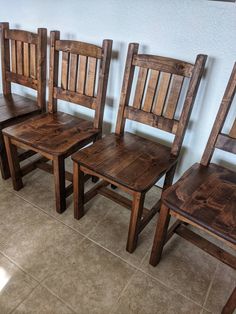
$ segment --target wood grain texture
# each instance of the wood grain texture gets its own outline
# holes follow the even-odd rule
[[[37,63],[36,58],[37,60],[36,51],[36,46],[32,44],[30,44],[30,77],[36,79],[36,61]]]
[[[169,119],[173,119],[175,114],[181,91],[184,79],[184,77],[183,76],[173,75],[171,84],[170,91],[165,109],[164,116]]]
[[[135,55],[133,61],[133,65],[150,68],[157,71],[161,71],[173,74],[189,77],[191,78],[194,65],[181,60],[159,56],[150,55],[142,54],[137,54],[139,55]]]
[[[23,65],[24,70],[23,71],[23,75],[29,77],[30,71],[30,57],[29,44],[24,42],[23,45],[23,56],[24,56],[23,60],[23,64],[24,66]]]
[[[133,107],[141,110],[142,104],[144,93],[145,86],[148,72],[148,69],[146,68],[140,68],[139,71],[137,83],[135,93],[133,104]]]
[[[88,58],[85,56],[80,56],[79,59],[79,70],[78,77],[77,88],[77,92],[81,94],[84,94],[85,90],[86,79],[87,73],[87,62]]]
[[[236,245],[236,211],[235,207],[236,199],[236,176],[235,172],[215,164],[211,164],[207,167],[203,166],[199,164],[195,164],[185,173],[179,181],[163,193],[162,199],[166,206],[202,226],[203,228],[208,229],[213,233]]]
[[[65,90],[69,89],[68,88],[69,71],[69,62],[70,54],[68,52],[64,52],[63,50],[62,55],[62,59],[61,76],[61,88]]]
[[[14,73],[18,72],[17,71],[17,58],[16,45],[16,41],[12,40],[11,41],[11,71]]]
[[[45,108],[46,82],[46,46],[47,36],[46,29],[39,29],[38,34],[20,30],[9,30],[9,23],[0,23],[1,31],[1,49],[2,71],[2,77],[3,95],[0,95],[0,131],[4,128],[15,123],[23,121],[30,117],[40,113]],[[11,83],[16,83],[33,89],[37,91],[37,101],[11,93]],[[9,176],[9,166],[6,157],[6,149],[2,140],[1,141],[0,162],[2,177],[6,180]],[[37,74],[35,69],[34,78],[30,77],[30,62],[33,62],[30,57],[30,51],[29,46],[30,44],[38,47],[39,49],[35,57],[35,66],[38,65],[37,71],[42,75]],[[13,161],[17,159],[16,149],[11,145],[10,140],[6,139],[9,143],[8,154],[13,154],[10,157]],[[16,162],[11,165],[18,167]],[[2,139],[2,133],[0,133],[0,138]],[[44,45],[40,44],[44,41]]]
[[[0,130],[4,127],[8,126],[10,122],[11,124],[17,118],[21,117],[26,116],[33,113],[40,113],[36,100],[32,100],[28,98],[19,95],[13,94],[12,95],[6,96],[0,95]]]
[[[103,139],[73,155],[73,160],[77,162],[81,165],[94,171],[95,172],[113,180],[118,183],[136,191],[142,192],[149,189],[176,161],[170,154],[170,149],[162,145],[127,132],[122,136],[118,136],[114,134],[108,135]]]
[[[161,76],[160,83],[158,88],[158,92],[153,108],[153,113],[157,115],[162,115],[164,107],[168,92],[171,79],[171,75],[172,74],[163,72]]]
[[[76,90],[77,77],[78,69],[78,55],[74,54],[70,54],[70,71],[69,86],[69,90],[73,92],[77,91]]]
[[[232,138],[236,138],[236,117],[234,121],[234,122],[230,131],[229,136],[234,137]]]
[[[155,95],[158,82],[159,75],[160,73],[159,71],[151,70],[150,78],[149,78],[146,95],[145,98],[143,108],[143,110],[147,112],[151,112],[152,111],[152,107]]]
[[[34,33],[22,30],[14,29],[10,29],[6,31],[6,38],[9,39],[16,41],[18,41],[25,42],[25,43],[37,45],[38,43],[38,37],[36,33]]]
[[[101,47],[91,44],[77,41],[69,40],[59,40],[61,41],[56,41],[55,49],[59,51],[70,52],[70,53],[84,56],[96,58],[101,59],[102,55],[102,51]]]
[[[87,79],[86,83],[85,94],[92,97],[94,96],[95,83],[96,75],[97,60],[98,59],[89,57],[88,60],[88,70]]]
[[[6,128],[3,132],[7,136],[23,143],[39,150],[44,151],[52,155],[69,154],[71,150],[74,151],[87,143],[97,136],[99,130],[93,129],[93,123],[77,117],[64,113],[59,112],[52,114],[43,114],[30,119],[25,123],[21,123],[17,125]]]
[[[17,73],[21,75],[23,75],[23,43],[21,41],[17,41],[16,44],[17,56],[16,60],[17,58]]]
[[[236,61],[235,63],[231,73],[227,86],[222,99],[220,107],[217,114],[217,118],[216,118],[209,138],[203,155],[201,160],[201,164],[205,165],[209,164],[213,155],[215,146],[218,139],[218,135],[221,133],[227,116],[235,95],[236,89]]]

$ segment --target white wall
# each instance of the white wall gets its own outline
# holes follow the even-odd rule
[[[184,145],[185,149],[177,173],[177,177],[192,164],[200,159],[202,154],[213,122],[236,56],[236,5],[232,3],[218,2],[203,0],[90,0],[51,1],[47,0],[36,1],[28,0],[17,0],[13,1],[0,0],[0,21],[10,21],[12,27],[21,28],[33,31],[38,27],[46,27],[50,30],[61,30],[61,38],[75,39],[100,44],[103,38],[110,38],[114,40],[113,49],[116,53],[112,61],[108,90],[108,96],[109,100],[105,112],[105,121],[112,124],[112,131],[114,129],[124,66],[128,42],[140,42],[140,51],[182,59],[193,63],[198,53],[204,53],[209,55],[206,74],[202,83],[200,89],[191,118],[191,123],[185,138]],[[149,127],[132,124],[128,125],[138,132],[156,136],[157,132]],[[159,133],[164,140],[170,140],[172,137],[165,133]],[[235,156],[228,156],[229,162],[235,164]],[[69,105],[68,110],[74,111],[76,107]],[[216,160],[221,161],[221,154],[217,154]],[[235,117],[236,109],[234,104],[233,113]]]

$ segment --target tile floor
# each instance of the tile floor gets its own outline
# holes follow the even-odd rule
[[[173,237],[165,249],[162,261],[155,269],[148,263],[154,232],[156,216],[141,234],[138,247],[133,254],[126,253],[125,249],[129,218],[129,211],[100,196],[99,196],[86,205],[86,215],[79,221],[74,220],[72,198],[68,200],[69,207],[64,214],[58,215],[54,208],[53,177],[40,170],[36,170],[24,178],[24,188],[17,193],[12,190],[10,180],[0,182],[0,313],[47,313],[51,314],[76,313],[117,313],[121,314],[170,313],[219,313],[236,283],[236,275],[234,271],[179,237]],[[153,188],[147,195],[147,207],[160,196],[159,188]]]

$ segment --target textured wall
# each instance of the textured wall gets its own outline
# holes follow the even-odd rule
[[[9,21],[13,27],[28,29],[33,31],[38,27],[46,27],[50,30],[57,29],[61,31],[61,37],[80,40],[100,44],[103,38],[110,38],[114,40],[113,48],[115,52],[112,62],[108,91],[108,101],[105,113],[106,131],[114,130],[127,46],[129,42],[140,42],[140,51],[148,53],[157,54],[181,59],[193,62],[197,53],[208,53],[207,71],[201,86],[192,115],[190,125],[184,143],[183,155],[177,172],[177,176],[193,163],[199,160],[202,154],[232,67],[236,57],[236,4],[203,0],[119,0],[90,0],[50,1],[46,0],[36,1],[23,0],[11,1],[0,0],[1,7],[0,16],[0,21]],[[154,130],[148,127],[132,123],[127,126],[137,132],[153,136],[159,135],[162,139],[169,141],[172,137],[168,134]],[[64,108],[69,111],[77,110],[75,106],[64,104]],[[228,155],[228,161],[235,164],[235,158]],[[221,154],[217,154],[215,160],[221,161]],[[232,111],[235,116],[236,108]],[[89,115],[88,111],[82,111]]]

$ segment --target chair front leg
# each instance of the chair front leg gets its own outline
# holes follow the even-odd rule
[[[129,228],[127,244],[126,249],[129,253],[131,253],[136,249],[137,245],[139,230],[140,223],[143,210],[143,207],[145,195],[144,193],[136,192],[135,192],[133,196],[133,199],[131,213]]]
[[[23,183],[22,181],[20,165],[18,156],[17,151],[17,147],[11,143],[11,139],[7,136],[4,135],[4,139],[7,155],[10,171],[12,179],[12,182],[14,190],[18,191],[19,190],[23,187]]]
[[[65,166],[64,157],[62,156],[57,156],[53,158],[53,168],[54,176],[55,188],[56,206],[56,210],[58,213],[62,213],[65,211],[66,207],[66,197],[65,178]]]
[[[74,162],[73,165],[73,183],[74,203],[74,217],[75,219],[79,219],[83,217],[84,213],[84,174],[81,170],[79,164],[76,162]]]
[[[3,137],[1,133],[0,136],[0,167],[2,178],[5,180],[9,178],[10,176],[10,170],[8,162],[6,150]]]
[[[170,186],[171,186],[173,181],[176,168],[177,164],[176,162],[169,170],[166,174],[163,188],[163,192],[166,189]]]
[[[222,311],[222,314],[233,314],[236,308],[236,289],[235,287],[232,293],[224,307]]]
[[[157,223],[156,230],[153,243],[151,255],[149,263],[153,266],[156,266],[160,261],[167,233],[170,219],[169,208],[163,204],[161,206],[160,212]]]

